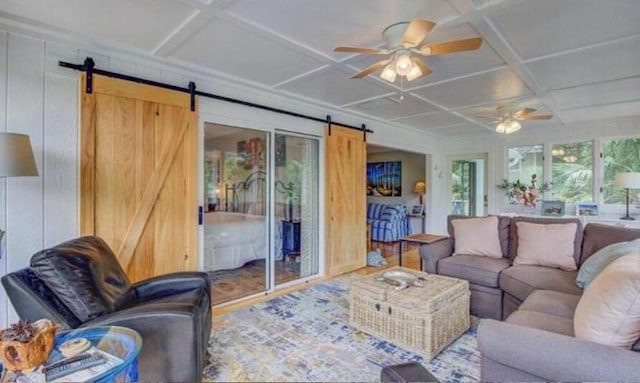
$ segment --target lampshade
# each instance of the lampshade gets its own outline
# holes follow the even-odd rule
[[[395,67],[397,74],[401,75],[402,76],[406,76],[410,71],[413,65],[413,63],[411,60],[411,56],[407,53],[400,55],[396,61]]]
[[[614,186],[621,188],[636,189],[640,189],[640,173],[636,172],[625,172],[621,173],[616,173],[614,180]]]
[[[38,174],[31,145],[30,140],[28,135],[12,133],[0,133],[0,177],[31,176],[37,176]]]
[[[426,183],[423,181],[417,181],[415,184],[414,188],[413,193],[418,194],[424,194],[426,190]]]
[[[389,82],[394,82],[396,78],[396,73],[393,67],[392,68],[392,64],[388,64],[383,70],[380,77]]]

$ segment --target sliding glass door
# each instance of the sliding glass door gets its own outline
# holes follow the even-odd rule
[[[206,123],[204,140],[203,265],[212,282],[212,304],[218,304],[257,294],[318,274],[319,268],[319,242],[318,233],[319,211],[319,141],[315,138]],[[271,156],[271,146],[275,149]]]
[[[319,149],[318,139],[281,133],[276,133],[274,158],[275,164],[274,180],[275,190],[275,236],[274,245],[275,263],[274,267],[275,283],[279,285],[298,279],[317,274],[319,269],[318,232]]]

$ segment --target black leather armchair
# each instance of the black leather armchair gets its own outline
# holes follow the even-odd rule
[[[131,328],[139,332],[143,339],[143,344],[139,359],[139,375],[141,381],[183,382],[201,382],[211,328],[210,282],[205,273],[193,272],[184,272],[165,275],[131,284],[108,245],[98,237],[82,237],[36,253],[31,260],[31,267],[14,272],[2,277],[2,283],[10,300],[21,318],[33,320],[47,318],[59,323],[65,328],[117,325]]]

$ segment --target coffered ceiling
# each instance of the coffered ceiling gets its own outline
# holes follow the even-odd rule
[[[524,122],[522,131],[555,128],[573,122],[640,115],[640,0],[215,0],[1,0],[0,5],[0,23],[10,21],[52,30],[108,46],[121,47],[186,67],[197,67],[211,74],[268,90],[278,94],[338,108],[350,112],[444,137],[495,134],[490,126],[476,116],[493,114],[499,104],[515,104],[555,115],[550,121]],[[333,48],[339,45],[383,47],[381,32],[387,25],[422,17],[438,23],[425,41],[440,42],[481,35],[484,41],[480,50],[425,58],[433,74],[401,86],[398,80],[391,85],[374,74],[360,80],[351,80],[351,76],[376,61],[378,57],[334,53]]]

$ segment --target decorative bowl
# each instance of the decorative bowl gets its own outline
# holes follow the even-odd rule
[[[12,371],[20,371],[27,372],[34,369],[41,364],[47,361],[52,351],[56,332],[60,325],[46,319],[41,319],[31,324],[35,332],[28,341],[16,340],[1,340],[7,337],[7,332],[14,330],[16,325],[12,327],[0,331],[0,358],[5,369]],[[18,326],[24,326],[28,324],[18,322]]]

